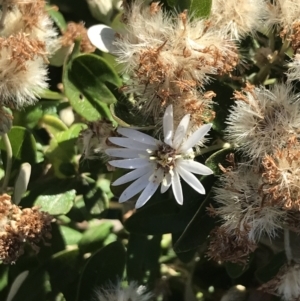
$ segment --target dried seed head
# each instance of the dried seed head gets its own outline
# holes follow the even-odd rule
[[[281,84],[276,84],[269,90],[263,87],[256,87],[248,85],[241,91],[236,91],[234,97],[236,101],[230,112],[227,122],[228,126],[226,130],[226,135],[229,141],[235,144],[241,149],[243,153],[253,159],[260,158],[266,154],[271,154],[274,149],[285,147],[291,137],[298,137],[300,124],[300,113],[299,94],[294,94],[291,85]]]
[[[47,72],[45,64],[45,44],[38,40],[32,40],[25,34],[19,33],[19,34],[5,38],[0,37],[0,90],[1,98],[0,103],[11,108],[19,108],[31,104],[37,100],[37,95],[39,92],[47,87],[46,78]]]
[[[53,23],[45,9],[46,4],[44,0],[22,0],[18,1],[6,1],[3,10],[0,22],[2,25],[0,32],[1,37],[9,37],[23,32],[29,38],[40,41],[45,44],[45,47],[48,57],[57,49],[57,33],[53,25]]]
[[[254,242],[258,242],[262,235],[266,235],[272,238],[276,235],[277,230],[282,228],[283,222],[286,216],[286,212],[281,210],[281,206],[275,206],[271,203],[264,200],[264,196],[261,192],[262,182],[261,174],[253,167],[247,167],[240,163],[235,169],[229,170],[223,175],[220,178],[218,186],[214,190],[215,194],[214,198],[220,207],[215,208],[215,214],[222,219],[222,227],[225,227],[228,233],[236,233],[237,229],[241,233],[248,232],[248,239]]]
[[[263,179],[262,192],[264,195],[264,199],[274,205],[279,206],[287,210],[291,210],[300,211],[300,164],[299,166],[300,152],[299,143],[292,143],[286,148],[275,152],[274,155],[267,155],[263,158],[262,163],[263,168],[262,179]]]
[[[236,66],[238,62],[238,56],[236,46],[230,41],[225,39],[203,20],[190,21],[186,11],[176,16],[168,15],[155,3],[150,6],[143,5],[136,1],[126,15],[126,31],[118,35],[114,43],[118,62],[122,64],[122,72],[131,75],[131,82],[128,86],[128,92],[134,92],[138,101],[138,106],[150,115],[157,115],[163,111],[165,107],[171,104],[175,105],[179,101],[184,99],[183,94],[194,93],[197,88],[202,87],[209,81],[211,75],[222,75],[231,72]]]
[[[21,209],[17,206],[11,203],[11,197],[5,194],[0,197],[0,260],[6,264],[15,262],[24,251],[25,244],[29,243],[35,251],[39,250],[37,244],[45,239],[52,238],[50,233],[52,217],[45,212],[41,212],[37,207]]]
[[[289,264],[291,265],[286,264],[282,266],[277,274],[273,279],[268,282],[264,284],[258,289],[268,293],[277,295],[282,297],[284,301],[298,301],[300,294],[300,281],[299,283],[300,275],[300,265],[295,263]]]
[[[80,51],[89,53],[90,52],[94,52],[96,48],[91,44],[88,38],[87,34],[87,30],[82,22],[80,23],[69,22],[67,28],[60,40],[61,45],[66,47],[74,44],[75,40],[80,39],[81,39],[80,44]]]
[[[267,17],[268,13],[266,2],[263,0],[214,0],[212,2],[212,6],[211,13],[209,19],[215,25],[213,25],[217,30],[217,28],[224,33],[224,35],[228,36],[233,39],[240,39],[246,36],[246,35],[253,34],[257,29],[261,29],[265,24],[264,22]]]
[[[287,73],[288,79],[288,80],[292,81],[295,80],[299,80],[300,78],[300,53],[296,53],[292,60],[288,65],[289,68]]]
[[[234,234],[232,231],[227,232],[225,227],[220,227],[214,229],[210,234],[210,241],[207,254],[209,258],[219,262],[231,262],[235,263],[244,264],[244,265],[248,262],[249,256],[252,252],[254,252],[257,246],[254,242],[249,240],[247,231],[241,232],[237,229]]]

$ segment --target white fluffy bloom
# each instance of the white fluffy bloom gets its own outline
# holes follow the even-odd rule
[[[214,189],[215,195],[215,199],[220,206],[216,209],[217,214],[222,218],[223,222],[222,226],[230,233],[234,233],[238,228],[240,232],[248,233],[248,237],[250,241],[258,242],[261,236],[265,234],[272,238],[276,235],[276,231],[282,227],[282,223],[281,222],[286,215],[280,208],[267,203],[263,204],[263,197],[260,193],[260,189],[262,184],[261,175],[254,171],[253,169],[240,165],[236,171],[229,171],[220,177],[219,185]]]
[[[265,0],[213,0],[212,5],[211,14],[209,19],[213,24],[214,27],[218,28],[227,35],[231,38],[235,39],[239,39],[247,35],[252,33],[256,30],[262,28],[264,24],[263,22],[266,18],[268,10],[267,9],[267,4]]]
[[[192,173],[204,175],[208,175],[213,173],[211,169],[200,163],[194,161],[194,153],[192,147],[196,145],[208,132],[211,128],[211,124],[204,125],[198,129],[186,139],[186,135],[190,119],[190,115],[186,115],[181,121],[175,131],[173,127],[173,109],[171,104],[166,110],[163,119],[163,123],[164,141],[158,140],[148,135],[132,129],[119,127],[117,132],[124,137],[110,137],[109,141],[119,147],[107,149],[105,153],[112,157],[123,158],[119,160],[113,160],[108,163],[114,167],[130,169],[135,169],[117,180],[111,185],[119,185],[133,181],[123,192],[119,198],[119,202],[125,202],[135,195],[143,191],[139,197],[136,204],[136,209],[142,206],[151,198],[161,183],[161,193],[164,193],[172,185],[173,192],[176,200],[179,204],[183,204],[183,196],[180,178],[181,177],[194,189],[201,194],[205,194],[205,190],[203,186],[199,181]]]
[[[149,293],[145,293],[145,287],[143,286],[139,286],[134,282],[130,282],[127,287],[123,288],[120,283],[115,287],[113,287],[97,292],[95,297],[94,300],[101,301],[149,301],[153,294]]]
[[[298,137],[298,130],[300,126],[300,113],[299,94],[294,94],[290,85],[282,84],[276,84],[269,90],[263,87],[248,86],[241,92],[236,92],[235,97],[236,101],[230,112],[227,122],[228,126],[226,130],[227,139],[238,145],[241,150],[252,158],[260,158],[266,154],[272,153],[275,149],[285,146],[291,136]]]

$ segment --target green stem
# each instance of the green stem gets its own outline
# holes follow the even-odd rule
[[[201,150],[200,154],[202,155],[213,151],[223,149],[229,148],[232,146],[228,143],[224,143],[224,141],[222,141],[218,143],[210,146]]]
[[[1,192],[2,194],[6,191],[9,181],[11,172],[12,162],[12,157],[13,157],[11,144],[7,134],[3,134],[2,137],[2,139],[4,143],[7,155],[6,169],[4,178],[3,183],[1,188]]]

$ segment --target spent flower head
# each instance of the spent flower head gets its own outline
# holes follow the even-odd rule
[[[286,264],[282,266],[277,274],[273,279],[262,285],[259,289],[266,292],[280,296],[285,301],[298,301],[300,294],[300,265],[297,263],[290,264]]]
[[[260,158],[266,154],[272,153],[275,149],[284,147],[288,142],[291,137],[298,137],[300,125],[300,111],[299,94],[294,93],[291,85],[285,84],[276,84],[269,89],[262,87],[256,87],[248,85],[241,91],[236,91],[234,97],[236,101],[230,112],[227,122],[226,135],[229,141],[237,145],[241,151],[252,159]]]
[[[211,127],[211,124],[203,125],[187,138],[186,137],[190,119],[189,114],[183,117],[176,130],[174,130],[173,115],[173,109],[171,104],[166,110],[163,119],[163,124],[164,140],[160,141],[148,135],[132,129],[119,127],[116,132],[124,137],[112,137],[108,140],[116,146],[106,150],[107,155],[121,159],[108,161],[110,165],[120,168],[135,169],[117,180],[111,185],[119,185],[133,181],[123,192],[119,198],[119,202],[125,202],[142,191],[136,203],[136,208],[143,206],[152,196],[161,184],[161,193],[166,192],[171,185],[176,200],[179,204],[183,204],[183,194],[180,180],[180,176],[194,189],[201,194],[205,194],[205,189],[196,177],[192,173],[204,175],[208,175],[213,173],[211,169],[200,163],[194,161],[195,154],[192,148],[207,134]]]
[[[236,47],[233,42],[223,37],[221,33],[204,20],[192,20],[185,11],[176,15],[167,14],[158,3],[153,3],[149,6],[141,1],[135,1],[126,12],[124,17],[126,25],[125,31],[116,35],[114,42],[114,48],[113,53],[117,56],[117,60],[120,64],[122,73],[129,74],[132,83],[125,85],[126,91],[135,93],[138,105],[147,114],[158,115],[170,104],[185,102],[185,95],[193,93],[210,81],[210,76],[227,74],[234,70],[239,60]],[[185,115],[181,114],[180,119]]]
[[[40,211],[37,207],[23,209],[11,203],[11,197],[5,194],[0,197],[0,260],[4,263],[13,263],[17,260],[19,256],[23,254],[26,242],[30,244],[37,253],[39,249],[37,245],[42,240],[52,238],[50,233],[52,217],[45,212]]]
[[[47,76],[47,71],[45,63],[45,56],[46,52],[44,43],[38,40],[30,39],[24,32],[5,38],[0,37],[0,83],[1,103],[12,108],[19,108],[34,103],[37,99],[37,94],[48,86],[46,82]]]
[[[214,27],[219,29],[225,36],[229,36],[230,38],[238,40],[246,36],[246,35],[253,34],[257,29],[261,29],[263,26],[268,14],[267,4],[265,0],[213,0],[212,5],[211,13],[209,19],[214,25]]]
[[[224,227],[229,235],[236,234],[237,229],[241,233],[246,233],[249,241],[258,242],[262,235],[266,235],[271,238],[275,236],[278,229],[282,229],[282,222],[286,216],[285,212],[281,210],[281,206],[273,206],[273,204],[264,201],[263,195],[261,193],[261,188],[263,183],[261,175],[256,168],[247,166],[240,164],[235,169],[228,171],[220,177],[218,186],[214,188],[215,200],[219,206],[215,210],[215,214],[222,219],[222,227]]]

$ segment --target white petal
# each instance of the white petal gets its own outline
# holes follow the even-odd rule
[[[108,53],[113,53],[115,49],[113,42],[115,38],[115,33],[116,33],[112,28],[105,25],[94,25],[87,30],[87,34],[90,41],[95,47],[104,52]]]
[[[180,122],[175,132],[173,142],[173,148],[176,149],[180,146],[186,134],[189,124],[190,118],[190,114],[188,114],[184,116]]]
[[[180,165],[183,168],[190,172],[197,174],[204,175],[208,175],[213,174],[213,171],[211,169],[204,165],[198,162],[191,160],[178,159],[176,162],[176,166]]]
[[[141,150],[145,150],[149,149],[152,150],[156,149],[156,147],[152,145],[143,143],[129,138],[117,137],[109,137],[108,140],[114,144],[120,146],[125,147],[131,149]]]
[[[127,173],[119,178],[111,184],[113,185],[111,186],[116,186],[121,185],[128,182],[132,181],[142,176],[147,173],[154,168],[151,167],[153,166],[144,166],[146,167],[139,168]]]
[[[212,124],[205,124],[195,131],[183,144],[179,149],[179,152],[185,152],[189,149],[196,145],[199,141],[201,141],[211,128]]]
[[[197,178],[191,173],[180,166],[178,166],[177,165],[176,170],[179,174],[184,180],[188,184],[195,190],[201,194],[205,194],[205,190],[203,186]]]
[[[171,175],[169,173],[165,175],[165,177],[162,182],[161,187],[161,191],[160,191],[162,194],[166,192],[168,190],[172,183]]]
[[[139,178],[125,189],[121,195],[119,199],[120,204],[121,203],[124,202],[128,200],[132,197],[137,194],[141,191],[147,186],[149,182],[149,178],[153,172],[154,171],[151,171]]]
[[[169,105],[166,109],[165,114],[164,112],[163,122],[164,140],[165,143],[171,146],[172,146],[173,130],[173,109],[172,105]]]
[[[183,203],[183,198],[182,189],[179,176],[177,172],[174,169],[174,173],[172,177],[172,188],[174,196],[178,204],[182,205]]]
[[[108,149],[104,152],[108,155],[112,157],[127,158],[134,158],[145,157],[145,156],[149,157],[149,153],[145,150],[144,151],[140,150],[131,149],[121,148],[110,148],[112,149]]]
[[[109,163],[110,165],[115,167],[122,168],[133,169],[140,168],[144,167],[148,165],[152,165],[154,163],[149,160],[150,159],[142,158],[136,158],[132,159],[116,160],[109,161]]]
[[[148,135],[133,129],[119,127],[117,130],[117,132],[126,137],[133,139],[133,140],[148,144],[156,146],[159,142],[159,141],[152,137]]]
[[[147,186],[139,197],[135,206],[135,208],[139,208],[143,206],[153,195],[155,193],[161,182],[163,177],[163,171],[160,169],[159,169],[155,171],[155,172],[151,177],[151,179]]]

